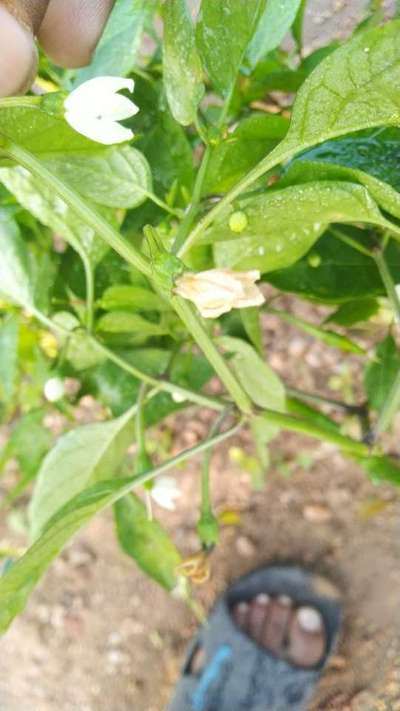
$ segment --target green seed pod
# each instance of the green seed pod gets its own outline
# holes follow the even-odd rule
[[[321,259],[320,255],[316,252],[312,252],[308,257],[308,263],[310,267],[315,268],[319,267],[321,263]]]
[[[219,525],[217,520],[213,513],[210,511],[207,513],[202,513],[197,525],[197,530],[201,543],[206,550],[211,549],[217,544],[219,536]]]
[[[232,232],[239,233],[244,231],[248,224],[248,219],[246,215],[243,211],[235,211],[230,217],[229,222],[229,226]]]

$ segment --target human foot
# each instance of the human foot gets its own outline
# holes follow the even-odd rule
[[[272,597],[265,593],[260,593],[254,599],[237,603],[232,610],[233,618],[242,631],[261,646],[278,657],[285,659],[294,665],[309,669],[319,664],[325,655],[326,645],[326,632],[322,616],[316,608],[309,606],[297,606],[293,600],[286,595]]]

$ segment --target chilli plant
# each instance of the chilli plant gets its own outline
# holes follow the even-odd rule
[[[400,310],[400,99],[400,19],[383,23],[379,1],[371,4],[369,14],[346,43],[334,42],[309,54],[304,50],[302,26],[306,0],[202,0],[196,17],[186,0],[117,0],[90,66],[74,71],[59,70],[43,56],[31,95],[0,99],[0,394],[3,421],[11,433],[1,453],[1,467],[12,457],[18,460],[20,475],[12,487],[3,488],[2,511],[31,492],[28,516],[32,543],[21,557],[9,555],[0,580],[0,628],[6,629],[58,553],[82,526],[104,509],[113,507],[119,544],[145,572],[167,588],[189,597],[188,578],[198,582],[207,575],[206,556],[217,542],[220,522],[213,509],[208,472],[212,449],[245,428],[251,433],[262,471],[267,465],[269,443],[283,430],[328,442],[360,465],[373,480],[400,483],[400,466],[386,436],[400,407],[400,351],[396,341]],[[291,388],[272,369],[264,352],[260,316],[268,313],[362,363],[365,395],[358,402],[340,402]],[[199,555],[185,561],[151,511],[151,498],[171,509],[179,492],[175,482],[162,474],[200,453],[203,457],[199,483],[201,503],[198,519]],[[169,414],[184,409],[208,408],[212,427],[205,440],[172,458],[154,457],[148,432]],[[331,307],[323,324],[301,320],[293,313],[275,307],[275,296],[284,293]],[[92,395],[103,407],[104,419],[76,426],[74,404],[82,395]],[[357,342],[358,326],[380,318],[379,342],[372,352]],[[67,426],[55,442],[47,424],[61,413]],[[279,47],[290,30],[289,51]],[[70,390],[71,382],[80,384],[79,397]]]

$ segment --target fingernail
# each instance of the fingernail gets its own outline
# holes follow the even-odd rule
[[[298,623],[302,630],[306,632],[313,633],[319,632],[323,626],[323,622],[322,618],[320,614],[316,609],[309,607],[304,607],[299,609],[297,613],[297,617]]]
[[[14,16],[8,12],[4,6],[0,5],[0,96],[5,96],[23,93],[29,86],[35,75],[37,63],[37,51],[32,34],[20,24]]]
[[[286,595],[279,595],[277,599],[280,604],[284,606],[288,607],[292,605],[292,601],[290,597]]]

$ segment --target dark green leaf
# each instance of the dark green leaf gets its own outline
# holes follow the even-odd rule
[[[265,6],[265,0],[246,0],[246,2],[237,2],[237,0],[224,0],[224,2],[215,2],[215,0],[202,0],[197,29],[197,43],[206,69],[215,88],[226,97],[231,90],[235,81],[245,52]]]
[[[365,298],[357,300],[350,301],[342,305],[325,320],[325,323],[335,323],[342,326],[348,327],[360,322],[367,321],[379,311],[379,302],[373,298]]]
[[[240,315],[244,329],[249,339],[261,356],[263,355],[263,337],[260,316],[260,310],[256,307],[250,307],[248,308],[240,309]]]
[[[236,129],[223,141],[216,146],[212,152],[205,179],[204,194],[216,192],[226,192],[260,161],[262,157],[278,143],[286,134],[289,123],[287,119],[276,115],[254,114],[239,123]]]
[[[336,238],[328,230],[313,248],[313,255],[318,254],[319,262],[317,268],[310,263],[309,254],[304,257],[292,267],[267,274],[267,280],[277,288],[319,301],[326,303],[342,303],[364,297],[371,297],[384,295],[385,291],[378,271],[374,261]],[[400,281],[400,246],[392,240],[385,254],[392,274],[396,284]],[[351,235],[365,245],[367,235],[359,230],[353,230]]]
[[[173,590],[177,584],[176,567],[182,562],[178,551],[168,534],[156,520],[149,520],[145,507],[140,499],[135,494],[129,494],[118,501],[114,506],[116,528],[119,542],[124,552],[132,558],[144,572],[168,590]]]
[[[303,33],[304,19],[307,1],[308,0],[300,0],[300,2],[296,17],[292,29],[292,33],[297,45],[298,49],[301,50],[303,46]]]
[[[324,427],[332,431],[339,432],[339,427],[337,423],[326,415],[298,398],[290,397],[286,401],[287,409],[288,413],[297,415],[303,419],[310,420],[320,427]]]
[[[301,330],[316,339],[332,347],[338,348],[344,351],[359,354],[365,354],[365,350],[346,337],[332,331],[317,327],[307,321],[288,313],[280,311],[271,308],[271,312],[279,316],[278,317]]]
[[[377,347],[374,360],[367,366],[364,377],[364,383],[370,406],[379,411],[383,408],[400,369],[400,353],[392,336],[388,335]]]
[[[358,462],[369,474],[374,482],[390,482],[396,485],[400,485],[400,462],[388,456],[369,456],[371,457],[359,458],[357,460]]]
[[[168,0],[163,7],[164,30],[163,49],[163,74],[167,97],[172,114],[179,123],[187,125],[193,122],[196,117],[198,105],[204,93],[204,88],[202,78],[202,66],[196,49],[194,27],[187,7],[186,0]]]

